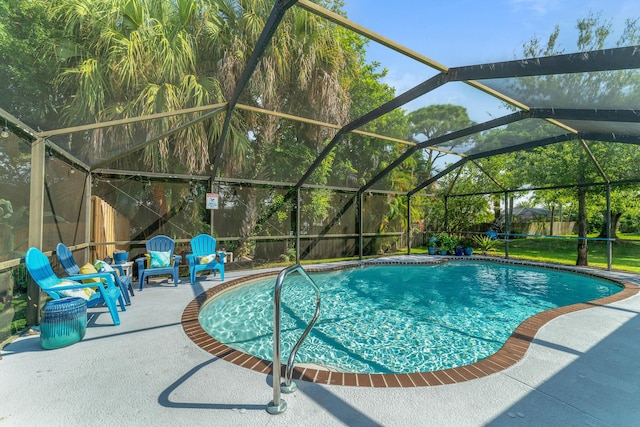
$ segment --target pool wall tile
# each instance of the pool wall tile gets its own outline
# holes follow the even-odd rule
[[[355,386],[357,385],[357,381],[356,374],[354,373],[346,373],[345,372],[344,377],[343,385],[348,386]]]
[[[302,380],[306,381],[315,382],[319,371],[314,369],[306,369],[303,374],[300,378]]]
[[[328,384],[329,382],[329,371],[318,371],[315,381],[318,383],[324,384]]]
[[[457,368],[451,368],[453,369],[448,369],[445,371],[448,376],[455,382],[462,382],[467,381],[465,377],[459,373],[459,369]]]
[[[237,364],[239,364],[244,367],[248,368],[252,368],[260,359],[253,357],[255,356],[247,355],[248,357],[243,361],[236,361]]]
[[[413,378],[408,374],[396,374],[396,378],[398,381],[401,387],[414,387],[415,385],[413,381]]]
[[[407,374],[407,375],[411,380],[413,384],[417,387],[420,387],[430,385],[420,373],[409,373],[411,374]]]
[[[343,385],[343,378],[344,374],[340,372],[336,372],[330,371],[329,382],[328,384],[333,385]]]
[[[236,350],[234,350],[225,356],[224,355],[224,360],[231,362],[238,365],[243,365],[239,362],[237,362],[245,353],[240,352]]]
[[[373,387],[386,387],[386,383],[384,380],[384,374],[370,374],[370,377],[372,384]]]
[[[400,382],[395,374],[387,374],[383,376],[383,378],[388,388],[389,387],[399,387],[401,386],[401,382]],[[399,374],[402,375],[404,374]]]
[[[357,382],[358,382],[358,386],[365,387],[372,387],[371,377],[367,374],[356,374]]]
[[[477,371],[474,372],[474,369],[469,369],[473,366],[472,365],[468,365],[466,366],[462,366],[458,368],[458,372],[464,377],[466,381],[479,378],[481,376],[479,372]]]
[[[240,356],[232,361],[232,363],[242,366],[244,366],[244,364],[247,360],[251,358],[252,357],[248,354],[244,353],[240,353]]]
[[[446,371],[434,371],[433,374],[442,384],[451,384],[456,382],[444,372]]]

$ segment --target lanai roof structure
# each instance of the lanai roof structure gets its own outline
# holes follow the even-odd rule
[[[88,208],[81,203],[75,215],[61,214],[48,207],[47,200],[69,197],[63,190],[57,194],[42,167],[84,172],[72,177],[68,172],[66,179],[85,197],[101,186],[126,195],[144,209],[146,205],[121,183],[178,182],[201,201],[205,194],[194,187],[203,182],[206,190],[234,196],[248,186],[279,188],[281,197],[257,195],[274,202],[258,216],[266,223],[279,206],[273,200],[293,204],[289,226],[269,232],[269,236],[297,236],[297,257],[300,258],[300,236],[308,232],[301,218],[306,191],[329,190],[342,201],[331,218],[325,218],[321,235],[329,235],[345,222],[345,213],[362,218],[363,196],[398,195],[410,198],[425,195],[431,185],[471,164],[480,176],[476,190],[457,191],[454,184],[448,194],[502,194],[533,189],[593,185],[605,187],[639,182],[638,169],[613,170],[603,165],[595,147],[617,144],[636,147],[640,141],[638,73],[640,66],[640,47],[632,36],[623,43],[601,49],[448,67],[429,57],[429,49],[413,50],[359,24],[340,13],[308,0],[277,0],[269,13],[256,20],[255,43],[235,62],[237,81],[223,82],[212,102],[175,109],[168,104],[166,109],[138,115],[115,106],[100,116],[70,116],[64,109],[48,111],[38,116],[16,111],[11,101],[22,92],[10,85],[7,89],[12,95],[0,98],[0,113],[12,138],[19,138],[22,150],[31,156],[30,245],[40,246],[43,234],[47,235],[47,217],[87,223]],[[324,103],[322,84],[331,84],[325,76],[313,76],[289,93],[265,94],[255,93],[274,65],[270,55],[284,37],[306,37],[303,30],[291,28],[292,16],[364,41],[395,53],[399,61],[423,67],[423,81],[358,115],[337,112],[343,106]],[[472,121],[439,136],[397,134],[389,123],[398,109],[410,110],[417,101],[427,105],[429,97],[446,88],[500,105],[500,112],[483,121]],[[502,183],[500,175],[509,164],[498,170],[484,161],[498,156],[555,146],[580,148],[594,173],[584,181],[567,172],[564,184],[540,182],[519,187]],[[413,154],[431,150],[446,155],[429,176],[420,177],[408,187],[389,177],[395,170],[408,166]],[[372,161],[352,176],[336,173],[336,164],[349,165],[354,160],[349,157],[363,146],[381,161]],[[236,239],[240,225],[225,222],[221,212],[211,216],[225,238]],[[345,228],[360,239],[358,246],[362,254],[363,236],[368,233],[366,221],[361,219]],[[239,149],[238,139],[257,146],[257,138],[262,138],[259,159]],[[306,151],[280,150],[279,138],[298,139]],[[71,245],[89,244],[88,225],[76,229]],[[193,148],[197,165],[170,160]],[[255,163],[255,167],[233,168],[241,159]],[[333,172],[319,173],[330,158],[334,164]],[[34,94],[33,109],[48,105]],[[130,235],[130,242],[144,240],[145,232]],[[153,214],[171,222],[171,208],[166,212]],[[204,138],[194,130],[200,125],[208,128]],[[300,100],[305,91],[320,95]],[[46,95],[63,99],[70,94],[55,93]],[[500,131],[498,137],[486,138],[487,132]],[[44,165],[50,157],[58,166]],[[274,164],[265,168],[264,159]],[[92,179],[79,181],[77,175]]]

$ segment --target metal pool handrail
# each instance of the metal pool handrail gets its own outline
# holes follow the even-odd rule
[[[281,391],[287,393],[292,393],[297,387],[291,379],[292,375],[295,356],[301,344],[305,340],[320,314],[320,292],[317,286],[300,264],[296,264],[281,271],[278,275],[274,289],[274,332],[273,341],[274,345],[273,352],[273,399],[267,406],[267,411],[271,414],[280,414],[286,410],[286,403],[281,397]],[[280,337],[281,291],[282,285],[287,275],[297,271],[311,284],[316,293],[316,306],[314,315],[307,327],[294,346],[289,356],[285,372],[285,379],[284,384],[280,384],[281,376],[281,360],[280,353],[281,335]]]

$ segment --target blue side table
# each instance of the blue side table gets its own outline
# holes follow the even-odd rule
[[[66,298],[47,302],[42,309],[42,314],[40,326],[40,344],[43,349],[55,349],[67,346],[75,343],[81,340],[84,336],[86,332],[87,316],[87,307],[85,299],[73,297],[75,298]]]

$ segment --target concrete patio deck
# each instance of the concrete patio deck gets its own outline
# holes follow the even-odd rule
[[[177,288],[167,282],[155,283],[136,294],[126,312],[121,313],[121,325],[114,328],[106,308],[89,309],[89,324],[85,338],[81,342],[57,350],[41,350],[38,336],[24,336],[3,349],[0,369],[0,427],[17,426],[242,426],[297,425],[318,426],[553,426],[639,426],[640,420],[640,294],[608,305],[559,316],[542,327],[522,360],[506,370],[478,379],[450,385],[404,388],[365,388],[323,385],[298,381],[299,389],[292,395],[283,395],[289,408],[281,415],[269,415],[265,407],[272,398],[271,377],[216,358],[194,344],[185,334],[181,325],[181,312],[196,295],[223,282],[208,276],[191,285],[185,276]],[[257,271],[227,271],[224,283]],[[640,284],[637,275],[610,273],[621,279]]]

